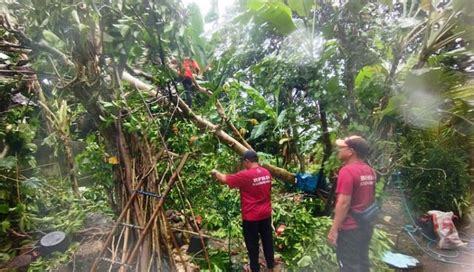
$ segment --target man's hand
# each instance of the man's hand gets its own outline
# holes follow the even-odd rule
[[[216,169],[212,169],[210,173],[212,177],[214,177],[218,182],[222,184],[226,184],[226,180],[227,176],[224,174],[223,174],[217,170]]]
[[[331,245],[335,246],[337,245],[338,231],[337,229],[331,228],[329,232],[327,237],[328,241]]]
[[[335,215],[332,226],[329,232],[328,237],[328,242],[332,245],[337,246],[338,231],[340,227],[344,221],[347,215],[351,202],[351,196],[349,195],[340,194],[337,196],[337,200],[335,210]]]

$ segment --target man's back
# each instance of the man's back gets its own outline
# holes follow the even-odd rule
[[[245,170],[244,170],[232,175],[227,176],[227,183],[230,188],[239,188],[241,201],[242,217],[244,220],[253,221],[261,220],[271,216],[271,186],[272,178],[270,172],[266,169],[260,166]]]

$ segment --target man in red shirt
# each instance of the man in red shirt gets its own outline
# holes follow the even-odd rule
[[[183,59],[183,60],[180,66],[178,68],[176,59],[171,60],[171,67],[177,70],[178,80],[182,83],[185,90],[185,101],[188,106],[192,107],[192,94],[194,83],[194,74],[200,74],[200,68],[197,62],[191,58],[187,57]]]
[[[274,266],[274,253],[271,220],[272,209],[271,206],[271,198],[272,176],[268,170],[259,165],[257,153],[251,150],[248,150],[242,155],[241,162],[246,169],[235,174],[225,175],[214,169],[211,173],[220,183],[228,185],[231,188],[238,188],[240,192],[241,209],[243,224],[243,231],[245,243],[247,248],[251,271],[255,272],[260,270],[258,259],[259,255],[259,234],[262,241],[264,254],[268,269],[272,270]]]
[[[340,271],[363,272],[368,272],[370,266],[368,254],[370,241],[373,233],[373,226],[369,224],[360,225],[351,215],[351,212],[361,212],[374,202],[376,176],[374,170],[363,161],[367,158],[369,151],[369,146],[366,140],[359,136],[351,136],[344,139],[339,139],[335,141],[338,148],[338,158],[343,161],[343,166],[340,170],[338,175],[336,191],[337,197],[334,220],[328,236],[328,241],[332,244],[336,246],[336,253]]]

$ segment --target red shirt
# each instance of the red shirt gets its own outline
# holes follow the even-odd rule
[[[182,71],[184,71],[184,77],[191,79],[193,78],[193,73],[198,73],[199,71],[199,67],[198,63],[194,60],[187,58],[183,60],[182,67]],[[183,72],[179,71],[179,75],[181,75],[181,73]]]
[[[357,212],[361,212],[371,204],[372,204],[374,200],[376,176],[374,170],[364,162],[356,162],[344,166],[340,169],[337,181],[336,191],[337,195],[351,195],[351,202],[349,212],[353,210]],[[347,230],[358,228],[356,221],[348,213],[340,229]]]
[[[227,176],[226,182],[230,188],[239,188],[240,195],[242,219],[248,221],[256,221],[265,219],[271,216],[272,211],[271,204],[271,195],[272,177],[269,171],[260,166],[258,167],[249,169],[238,172],[238,173]]]

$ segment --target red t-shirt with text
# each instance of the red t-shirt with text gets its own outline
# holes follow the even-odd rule
[[[340,170],[338,175],[336,191],[337,195],[351,195],[351,202],[348,214],[341,227],[341,229],[346,230],[354,229],[359,226],[349,213],[351,209],[352,211],[361,212],[374,202],[376,176],[373,169],[364,162],[356,162],[343,166]]]
[[[239,188],[240,192],[241,210],[243,220],[250,221],[256,221],[265,219],[271,216],[272,211],[271,204],[271,197],[272,177],[269,171],[260,166],[258,167],[242,171],[227,176],[226,182],[230,188]]]

